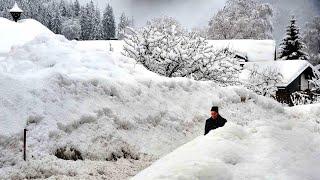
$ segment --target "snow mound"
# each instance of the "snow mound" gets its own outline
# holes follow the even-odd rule
[[[274,101],[257,96],[240,87],[234,87],[222,88],[211,82],[199,82],[184,78],[168,78],[159,76],[147,70],[133,60],[113,52],[95,47],[87,48],[80,47],[76,41],[68,41],[63,36],[42,34],[23,44],[15,46],[0,62],[0,125],[0,176],[7,179],[14,178],[38,178],[66,176],[85,177],[92,173],[96,177],[111,179],[123,179],[128,177],[127,170],[133,175],[150,163],[149,159],[157,158],[171,151],[175,148],[203,133],[203,124],[208,115],[208,110],[213,104],[221,106],[221,113],[228,115],[239,107],[245,107],[248,103],[265,113],[271,111],[281,112],[281,105]],[[22,143],[21,138],[24,128],[28,129],[28,141],[27,162],[21,162],[21,151]],[[95,162],[99,168],[84,168],[82,164]],[[235,116],[232,120],[244,125],[246,120],[239,116]],[[83,163],[64,160],[58,158],[68,157],[70,159],[83,159]],[[121,171],[121,164],[127,169],[125,173]],[[71,153],[70,149],[78,154],[76,158]],[[247,99],[247,103],[241,103],[242,98]],[[130,167],[133,162],[138,168]],[[108,168],[113,164],[116,169]],[[71,167],[67,169],[61,168],[65,166]],[[48,165],[42,167],[43,162]]]
[[[31,40],[37,36],[38,35],[43,34],[50,35],[54,35],[54,33],[52,32],[46,27],[39,22],[35,20],[31,19],[27,19],[19,20],[17,23],[8,19],[0,17],[0,37],[1,41],[0,46],[0,56],[4,56],[5,55],[11,50],[12,46],[19,45],[21,45]]]
[[[271,115],[260,119],[254,116],[246,126],[242,126],[230,121],[223,127],[210,132],[208,135],[199,137],[177,149],[156,162],[151,166],[138,174],[131,180],[146,179],[168,179],[172,180],[179,179],[202,179],[219,180],[223,179],[227,180],[236,179],[289,179],[293,180],[306,179],[318,179],[319,175],[320,159],[320,123],[318,119],[320,111],[320,104],[317,105],[296,107],[287,109],[286,113],[282,117],[272,118],[276,115]]]

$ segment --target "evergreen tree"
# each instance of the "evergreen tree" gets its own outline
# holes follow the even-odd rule
[[[126,13],[122,13],[119,20],[118,29],[118,39],[124,39],[124,36],[126,32],[125,33],[125,29],[131,25],[129,18],[124,14]]]
[[[298,26],[296,25],[296,21],[295,17],[291,17],[293,18],[290,20],[290,24],[291,25],[287,26],[286,32],[286,36],[283,39],[281,44],[280,45],[279,54],[279,58],[285,60],[298,60],[296,59],[304,60],[308,60],[309,56],[308,55],[304,50],[306,47],[306,45],[302,42],[299,30],[300,30]]]
[[[94,15],[93,18],[93,31],[91,39],[101,40],[103,37],[102,30],[103,32],[102,28],[101,17],[99,9],[96,9],[93,15]]]
[[[56,13],[52,21],[52,25],[51,30],[56,34],[61,34],[62,23],[61,16],[59,12],[56,12]]]
[[[67,9],[66,4],[64,0],[61,0],[59,5],[59,9],[62,17],[63,15],[64,17],[67,16]]]
[[[80,14],[80,4],[78,0],[75,0],[73,4],[73,8],[74,16],[78,17]]]
[[[90,33],[89,30],[88,22],[87,9],[86,7],[81,7],[80,14],[79,13],[80,17],[80,21],[81,33],[80,39],[83,40],[88,40],[89,38]]]
[[[103,28],[103,37],[104,39],[108,39],[115,38],[115,32],[116,28],[115,24],[115,20],[112,7],[108,4],[106,8],[105,9],[103,16],[102,22]]]
[[[93,3],[92,1],[86,5],[86,7],[81,8],[80,15],[81,36],[81,39],[84,40],[90,40],[94,39],[94,20],[96,15],[95,10],[95,8]]]

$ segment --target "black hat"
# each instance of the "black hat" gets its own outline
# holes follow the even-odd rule
[[[212,106],[211,111],[219,112],[218,111],[218,106]]]

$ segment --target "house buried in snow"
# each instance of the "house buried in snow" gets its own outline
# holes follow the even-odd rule
[[[307,91],[312,89],[313,85],[309,82],[314,76],[313,71],[315,70],[309,62],[305,60],[280,60],[276,61],[251,62],[245,63],[244,68],[241,74],[241,79],[244,80],[248,78],[250,73],[249,69],[253,67],[258,68],[259,71],[269,68],[274,69],[281,73],[283,77],[282,81],[277,84],[276,85],[278,89],[276,93],[276,97],[278,101],[286,104],[293,105],[290,97],[294,92],[301,91]]]
[[[244,68],[239,78],[245,81],[248,79],[250,72],[248,69],[252,68],[254,66],[261,70],[268,68],[276,69],[282,74],[283,78],[282,82],[276,85],[278,89],[276,93],[276,97],[278,101],[291,105],[293,105],[290,97],[294,92],[301,91],[311,90],[313,86],[310,81],[314,75],[314,70],[317,70],[308,61],[302,60],[276,60],[276,44],[274,40],[252,40],[245,39],[241,40],[208,40],[209,45],[212,45],[216,50],[227,48],[236,53],[237,59],[239,57],[241,66]]]

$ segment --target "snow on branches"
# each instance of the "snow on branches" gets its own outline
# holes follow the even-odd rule
[[[165,17],[152,20],[153,21],[147,23],[147,26],[137,31],[131,29],[124,40],[125,42],[123,54],[136,60],[143,65],[149,70],[164,76],[171,77],[188,77],[197,80],[211,80],[225,84],[233,84],[237,82],[240,70],[239,64],[234,54],[228,51],[227,50],[215,52],[212,47],[208,45],[204,38],[199,37],[196,33],[189,33],[181,27],[181,25],[172,18]]]
[[[318,71],[314,71],[314,73],[313,73],[315,77],[314,76],[310,82],[314,85],[314,86],[312,90],[318,92],[320,92],[320,72]]]
[[[305,28],[303,39],[307,46],[308,52],[310,56],[309,62],[310,62],[314,65],[320,64],[320,16],[315,16],[312,21],[307,23],[306,26],[306,30]]]
[[[249,68],[250,72],[249,78],[248,81],[245,86],[249,89],[253,90],[255,92],[260,95],[276,98],[275,97],[277,89],[276,85],[282,81],[283,77],[279,70],[271,67],[259,68],[256,65],[251,68]]]
[[[309,58],[308,54],[304,51],[306,49],[306,45],[304,44],[300,35],[300,28],[296,25],[296,21],[295,17],[292,17],[291,21],[290,19],[290,24],[291,25],[287,26],[286,32],[286,36],[283,39],[281,45],[280,43],[279,52],[279,58],[285,60],[298,60],[296,59],[304,60],[308,60]]]
[[[223,9],[219,10],[210,20],[208,34],[209,38],[214,39],[268,39],[272,38],[273,26],[271,20],[273,13],[272,7],[268,4],[261,4],[253,0],[227,0],[226,4]]]

